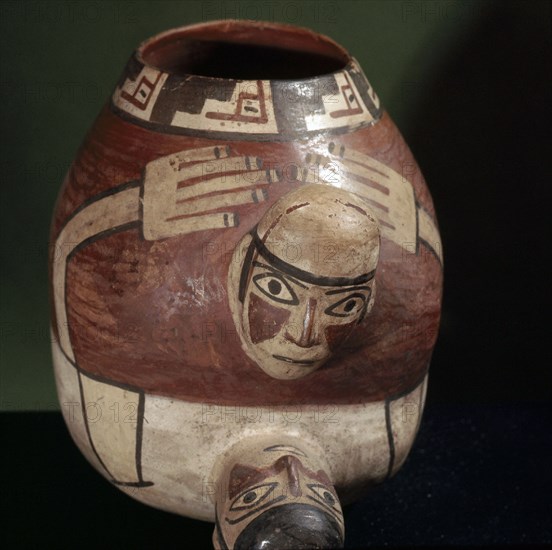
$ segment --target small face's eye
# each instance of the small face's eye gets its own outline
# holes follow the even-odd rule
[[[327,315],[339,317],[346,317],[358,315],[364,308],[369,296],[361,293],[354,293],[348,295],[326,308],[325,312]]]
[[[308,486],[309,488],[315,496],[316,500],[320,501],[328,506],[333,507],[336,505],[337,501],[336,497],[333,494],[328,488],[322,485],[310,484]]]
[[[274,273],[262,273],[253,277],[253,281],[257,288],[264,294],[276,302],[293,305],[297,305],[299,302],[297,295],[286,280],[282,277]]]
[[[255,506],[268,498],[278,484],[276,483],[266,483],[268,484],[259,485],[248,489],[239,494],[232,503],[229,509],[231,511],[237,511],[251,508]]]

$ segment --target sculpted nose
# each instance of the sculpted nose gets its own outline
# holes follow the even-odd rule
[[[278,471],[285,470],[287,477],[288,487],[292,496],[297,497],[302,496],[300,481],[300,473],[299,468],[301,463],[295,456],[287,455],[280,458],[276,463],[276,470]]]
[[[286,332],[285,337],[287,340],[292,342],[298,346],[304,348],[309,348],[320,343],[318,339],[318,336],[316,328],[316,318],[317,302],[315,298],[310,298],[307,302],[306,308],[303,316],[299,338],[297,338],[287,332]]]

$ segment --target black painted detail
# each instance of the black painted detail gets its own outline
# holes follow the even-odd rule
[[[329,514],[317,507],[306,504],[298,503],[278,506],[268,509],[248,524],[235,541],[234,550],[258,550],[290,548],[342,548],[344,541],[337,521]]]
[[[267,248],[257,233],[256,227],[251,233],[254,245],[261,256],[268,260],[271,265],[282,272],[290,275],[308,283],[323,286],[353,286],[371,281],[375,274],[375,270],[353,278],[345,277],[338,277],[318,276],[309,272],[300,269],[288,263],[271,253]]]

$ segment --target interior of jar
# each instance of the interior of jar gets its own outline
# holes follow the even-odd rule
[[[342,69],[351,60],[345,50],[329,39],[304,29],[283,25],[236,21],[211,23],[170,31],[151,39],[140,48],[139,54],[143,62],[162,71],[178,75],[195,75],[211,77],[254,80],[259,79],[282,80],[310,78]]]

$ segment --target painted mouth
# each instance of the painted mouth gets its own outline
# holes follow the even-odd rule
[[[292,364],[309,366],[314,364],[318,362],[319,361],[311,360],[296,360],[285,356],[277,355],[273,355],[274,358],[281,361]]]

